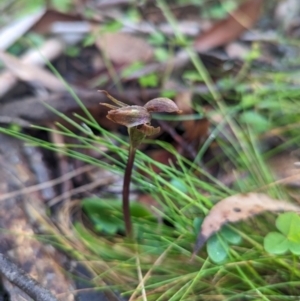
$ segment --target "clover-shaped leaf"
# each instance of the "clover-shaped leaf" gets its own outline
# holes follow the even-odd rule
[[[264,247],[267,252],[274,254],[283,254],[287,252],[289,248],[289,243],[287,239],[283,234],[276,232],[271,232],[265,237],[264,242]]]
[[[289,248],[292,253],[296,255],[300,255],[300,243],[295,242],[291,241],[289,241]]]
[[[217,263],[221,263],[227,258],[229,250],[229,244],[237,245],[242,242],[242,237],[235,231],[229,227],[225,225],[219,232],[213,235],[208,239],[207,244],[207,249],[208,255],[213,262]],[[204,218],[196,217],[193,222],[194,230],[196,234],[198,233]]]
[[[229,243],[235,245],[239,244],[242,240],[241,236],[236,232],[231,229],[227,226],[224,226],[219,233],[215,234],[208,239],[207,244],[207,251],[210,258],[210,259],[216,263],[220,263],[222,262],[227,258],[229,250]]]
[[[237,245],[241,243],[242,239],[242,238],[238,233],[234,231],[230,228],[228,226],[224,226],[220,232],[223,238],[228,242],[234,245]]]
[[[216,263],[220,263],[225,260],[228,254],[229,250],[229,246],[227,242],[220,236],[217,234],[215,234],[209,238],[207,242],[207,251],[210,258],[210,259]]]
[[[279,231],[285,235],[288,239],[292,241],[299,242],[300,244],[300,217],[298,214],[291,212],[287,212],[289,213],[282,214],[277,218],[276,222],[276,226]]]
[[[276,232],[271,232],[265,237],[264,242],[264,247],[267,252],[274,254],[283,254],[289,251],[296,255],[300,255],[300,217],[297,213],[289,212],[280,215],[276,221],[276,228],[282,233]]]

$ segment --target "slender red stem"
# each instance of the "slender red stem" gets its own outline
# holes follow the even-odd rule
[[[130,204],[129,200],[130,186],[132,172],[136,149],[131,146],[130,146],[129,150],[129,154],[125,172],[124,176],[123,187],[123,213],[125,225],[126,235],[128,237],[132,237],[132,226],[130,210]]]

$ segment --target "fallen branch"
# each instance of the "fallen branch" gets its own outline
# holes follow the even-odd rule
[[[0,272],[4,277],[23,291],[30,297],[34,300],[43,301],[58,301],[50,292],[50,291],[44,288],[35,280],[29,276],[22,270],[18,266],[13,263],[2,254],[0,254]]]

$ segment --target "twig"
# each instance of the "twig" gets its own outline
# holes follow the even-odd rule
[[[34,300],[39,301],[58,301],[50,292],[50,291],[44,288],[35,280],[29,276],[22,270],[16,265],[9,260],[2,254],[0,254],[0,273],[12,283],[23,291],[30,297]]]
[[[56,197],[52,199],[48,202],[48,206],[51,207],[55,205],[63,200],[67,198],[70,198],[76,194],[83,193],[96,188],[100,186],[107,185],[113,182],[113,178],[101,178],[92,182],[81,186],[76,188],[74,188],[68,191],[66,191]]]
[[[0,200],[1,201],[2,201],[9,198],[13,198],[22,195],[28,194],[59,184],[76,176],[82,173],[84,173],[91,170],[91,169],[95,168],[94,166],[86,165],[82,167],[70,172],[63,175],[62,176],[50,181],[24,188],[14,191],[2,194],[1,193]]]

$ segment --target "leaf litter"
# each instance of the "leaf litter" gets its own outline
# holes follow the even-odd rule
[[[111,132],[117,132],[117,127],[112,122],[106,123],[104,116],[105,111],[100,112],[94,108],[97,103],[104,101],[103,97],[97,93],[95,89],[108,89],[119,98],[131,105],[142,105],[151,98],[158,97],[160,93],[152,89],[141,89],[138,85],[137,79],[147,74],[155,73],[161,75],[173,65],[178,74],[182,74],[190,68],[188,64],[188,57],[183,49],[177,45],[178,51],[166,61],[155,61],[154,52],[162,49],[167,53],[172,48],[172,35],[166,34],[165,39],[156,45],[152,45],[140,34],[145,33],[140,26],[152,20],[136,24],[132,31],[125,33],[126,25],[118,32],[104,32],[100,35],[93,36],[96,19],[98,34],[104,24],[102,11],[94,7],[93,11],[96,16],[88,20],[89,33],[93,39],[92,46],[82,50],[81,44],[75,46],[79,54],[71,58],[70,51],[75,43],[63,38],[57,52],[51,51],[51,55],[42,54],[50,61],[59,58],[54,62],[59,72],[63,72],[65,66],[77,67],[77,74],[73,69],[62,75],[74,88],[79,97],[97,119],[100,125]],[[250,193],[232,196],[221,201],[214,207],[205,219],[199,235],[196,247],[201,248],[208,238],[215,238],[212,234],[220,230],[222,226],[229,222],[235,222],[243,220],[266,211],[299,211],[298,207],[282,201],[273,199],[263,194]],[[48,80],[50,72],[43,67],[44,63],[37,63],[33,61],[23,61],[23,54],[18,59],[16,68],[14,60],[16,53],[10,54],[3,49],[4,57],[4,71],[10,75],[12,84],[7,87],[0,97],[9,91],[21,81],[25,81],[35,88],[36,83],[50,91],[48,95],[42,99],[63,113],[72,111],[76,105],[71,97],[66,92],[60,93],[60,83]],[[197,51],[206,52],[216,47],[223,46],[237,39],[242,33],[252,27],[258,18],[263,0],[245,0],[242,5],[225,19],[216,23],[193,43]],[[170,125],[166,123],[157,124],[162,127],[162,138],[166,141],[172,140],[163,132],[170,132],[174,146],[180,152],[188,149],[190,154],[197,153],[199,148],[209,134],[212,126],[211,119],[198,121],[188,119],[180,123]],[[56,121],[55,117],[43,118],[43,111],[38,110],[41,101],[40,97],[26,98],[22,95],[16,107],[15,98],[0,107],[1,114],[9,112],[15,116],[42,122],[52,122]],[[175,82],[173,89],[186,114],[192,114],[196,111],[193,101],[198,105],[205,108],[205,102],[193,99],[196,91],[201,94],[207,94],[208,88],[198,79],[192,83],[195,87],[185,87],[178,77],[174,73],[167,82]],[[62,38],[54,29],[56,21],[79,21],[82,17],[86,20],[85,16],[74,16],[70,14],[64,16],[57,12],[47,11],[45,16],[36,25],[34,31],[41,34],[51,34],[58,42]],[[212,75],[218,89],[217,80],[223,78],[224,72],[212,72],[211,64],[222,71],[225,67],[222,60],[218,59],[218,54],[209,51],[209,55],[198,55]],[[171,165],[169,161],[176,163],[171,154],[164,150],[143,147],[142,151],[155,160],[162,163]],[[243,59],[250,49],[249,41],[244,38],[233,51],[227,51],[228,58],[238,58]],[[110,80],[110,71],[104,69],[109,64],[116,72],[121,74],[120,79],[125,88],[123,92],[119,92],[111,86],[116,83]],[[144,69],[136,71],[135,75],[123,76],[122,69],[129,67],[139,61]],[[158,207],[152,193],[146,193],[144,203],[154,207]],[[164,32],[158,21],[151,25],[151,30]],[[172,185],[179,186],[178,190],[184,191],[184,186],[175,178],[171,180]],[[70,30],[71,35],[76,33],[74,22],[63,28]],[[110,192],[112,188],[108,189],[106,184],[105,191],[92,189],[92,193],[100,194]],[[85,187],[84,180],[77,180],[73,182],[81,188]],[[196,14],[196,24],[202,22],[196,9],[192,7]],[[116,177],[114,193],[118,194],[119,189],[116,184],[121,178]],[[107,178],[101,170],[96,178]],[[69,164],[74,166],[78,163],[70,160]],[[85,174],[83,178],[91,179],[90,175]],[[136,76],[138,71],[145,73],[142,75]],[[138,200],[143,204],[143,199],[141,195]],[[125,13],[124,9],[118,9],[120,13]],[[97,159],[104,159],[98,153]],[[112,6],[112,1],[104,1]],[[81,7],[77,7],[77,11],[83,11]],[[94,150],[92,155],[88,154],[96,159]],[[221,236],[226,227],[222,227]],[[184,19],[188,18],[185,10]],[[84,3],[92,4],[92,0]],[[204,158],[203,165],[208,161]],[[71,192],[78,193],[74,188]],[[174,9],[174,14],[180,10]],[[178,20],[181,25],[184,20]],[[33,114],[34,119],[28,118]],[[40,92],[33,89],[33,93]],[[148,11],[144,16],[150,15]],[[87,50],[87,56],[83,50]],[[234,240],[228,242],[234,244]],[[163,293],[167,289],[163,287]],[[267,33],[263,32],[264,38]],[[69,53],[66,57],[64,52]]]
[[[216,204],[205,218],[201,226],[200,232],[199,232],[194,249],[193,256],[200,250],[208,239],[215,233],[220,230],[222,226],[232,221],[232,223],[244,220],[267,211],[272,212],[293,211],[300,212],[300,206],[294,205],[285,201],[278,200],[274,199],[263,193],[248,193],[246,194],[239,194],[228,197],[222,200]]]

